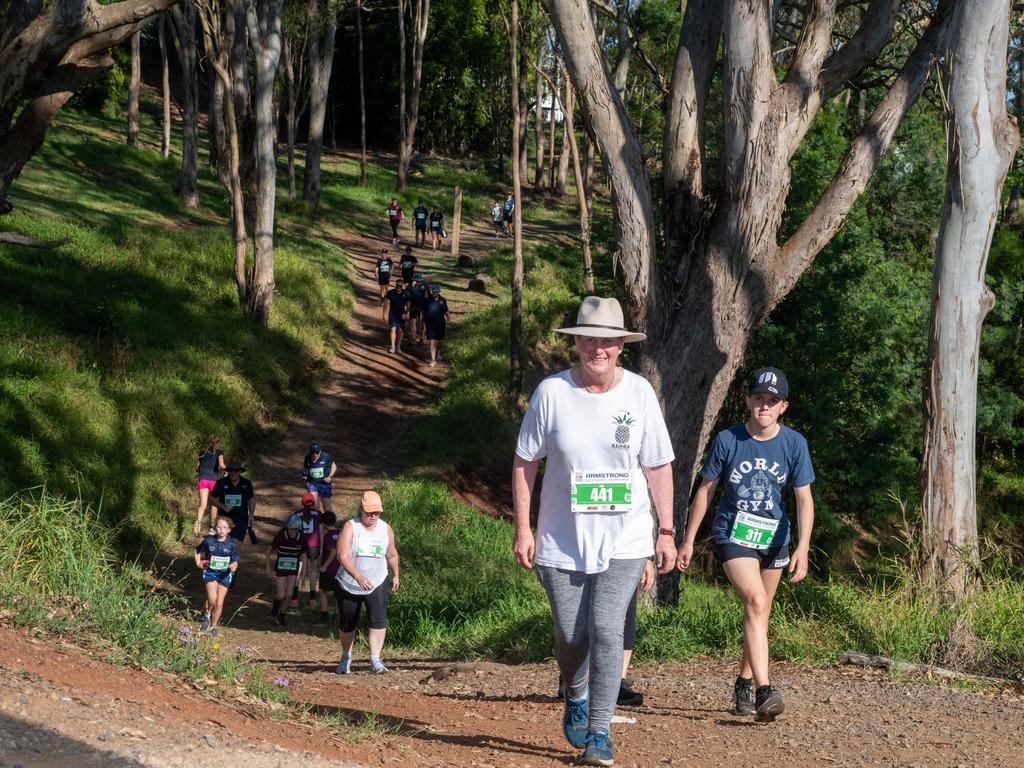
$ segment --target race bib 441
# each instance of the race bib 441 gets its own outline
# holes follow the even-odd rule
[[[604,512],[625,513],[632,509],[632,472],[627,469],[618,470],[576,470],[571,473],[570,484],[570,508],[573,513],[595,513]]]

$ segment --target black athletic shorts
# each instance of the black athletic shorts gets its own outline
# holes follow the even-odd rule
[[[790,563],[790,556],[788,545],[782,545],[763,550],[754,549],[731,543],[721,544],[716,542],[716,548],[719,559],[723,563],[729,560],[744,557],[760,560],[760,570],[773,570],[782,569]]]
[[[342,632],[353,632],[357,627],[362,605],[366,605],[369,629],[386,629],[386,624],[388,603],[391,593],[391,578],[387,577],[384,582],[367,595],[354,595],[346,591],[345,587],[339,584],[337,593],[339,605],[339,625]]]
[[[426,338],[429,340],[444,340],[446,328],[445,324],[441,323],[432,323],[429,321],[426,322]]]
[[[378,277],[378,281],[379,285],[389,285],[390,281],[390,273],[381,273]]]
[[[324,573],[319,573],[319,589],[328,592],[336,592],[340,589],[335,575],[331,575]]]

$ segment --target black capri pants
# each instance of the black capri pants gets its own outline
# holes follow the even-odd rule
[[[367,595],[356,595],[349,593],[339,582],[336,593],[339,607],[339,626],[342,632],[352,632],[356,630],[362,606],[366,606],[369,629],[386,629],[387,608],[391,593],[391,579],[389,575],[384,582]]]

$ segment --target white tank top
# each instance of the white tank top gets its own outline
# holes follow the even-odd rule
[[[386,555],[390,541],[390,530],[387,523],[379,519],[373,531],[369,531],[360,523],[358,517],[346,522],[352,529],[352,544],[350,552],[350,559],[357,570],[369,579],[375,589],[384,582],[388,574]],[[347,592],[358,595],[369,594],[372,590],[363,589],[345,569],[341,568],[338,572],[338,580]]]

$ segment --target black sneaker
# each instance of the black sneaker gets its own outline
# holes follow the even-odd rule
[[[643,694],[633,689],[624,677],[621,681],[616,703],[619,706],[642,706],[644,699]]]
[[[769,685],[758,687],[756,691],[756,703],[755,707],[756,711],[755,720],[758,722],[772,722],[775,718],[784,711],[784,702],[781,693]]]
[[[284,613],[279,613],[276,617],[276,621],[278,625],[284,626],[287,624],[286,617]]]
[[[734,705],[732,713],[738,715],[751,715],[756,713],[755,702],[754,679],[750,678],[737,677],[734,686],[734,691],[733,695]]]

